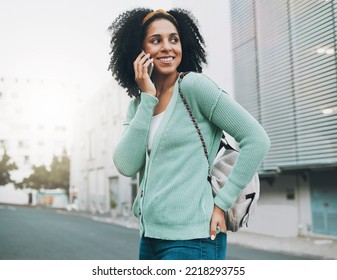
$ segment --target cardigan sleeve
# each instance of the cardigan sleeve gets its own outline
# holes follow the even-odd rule
[[[193,93],[197,100],[198,106],[203,115],[218,127],[233,137],[239,145],[240,152],[232,171],[225,185],[215,198],[215,204],[225,211],[229,209],[234,203],[242,189],[249,183],[264,159],[270,147],[270,141],[266,132],[256,119],[251,115],[238,103],[209,79],[205,77],[194,80]]]
[[[114,163],[117,169],[122,175],[130,177],[135,176],[145,163],[146,149],[147,149],[148,135],[151,123],[154,108],[158,102],[158,99],[145,93],[142,93],[139,105],[137,104],[137,100],[131,101],[128,110],[126,119],[123,124],[124,128],[122,135],[114,151],[113,158]]]

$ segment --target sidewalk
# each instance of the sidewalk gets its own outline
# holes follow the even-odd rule
[[[228,235],[228,242],[231,243],[253,248],[275,252],[284,253],[293,255],[298,256],[305,256],[313,258],[319,260],[326,259],[333,260],[337,260],[337,239],[328,237],[275,237],[266,235],[251,233],[243,230],[235,233],[229,232]]]
[[[331,260],[337,260],[337,237],[315,237],[276,237],[265,235],[248,232],[247,230],[243,229],[236,233],[228,232],[228,243],[240,245],[252,248],[275,252],[289,254],[297,256],[307,256],[318,260],[322,260],[326,259]],[[94,214],[82,212],[70,212],[61,210],[60,212],[88,217],[96,221],[120,225],[124,227],[138,229],[138,221],[133,216],[112,218],[109,214]]]

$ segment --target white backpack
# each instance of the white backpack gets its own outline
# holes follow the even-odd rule
[[[248,221],[250,217],[254,212],[256,207],[260,192],[260,184],[257,172],[249,183],[240,193],[234,204],[225,214],[226,225],[228,230],[235,232],[245,225],[248,226]],[[230,146],[224,137],[221,140],[221,145],[214,162],[211,172],[210,182],[212,187],[214,197],[220,189],[224,186],[233,167],[239,152]]]

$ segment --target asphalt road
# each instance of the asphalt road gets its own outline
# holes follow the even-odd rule
[[[10,207],[3,206],[0,210],[0,259],[5,259],[10,260],[17,259],[21,260],[25,259],[38,260],[107,260],[116,259],[120,260],[133,259],[137,259],[137,250],[139,240],[137,231],[109,224],[94,221],[87,218],[75,216],[59,214],[51,210],[32,208]]]
[[[139,240],[138,231],[134,229],[130,229],[116,225],[101,222],[85,217],[63,214],[53,210],[38,208],[19,207],[0,205],[0,259],[5,260],[134,260],[138,258],[138,248]],[[232,260],[286,260],[305,259],[294,256],[264,251],[228,244],[227,259]]]

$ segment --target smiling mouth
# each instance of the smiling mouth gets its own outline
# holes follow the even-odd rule
[[[174,61],[175,58],[171,56],[170,57],[166,57],[158,58],[159,61],[166,64],[167,63],[168,64]]]

